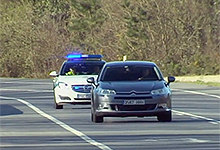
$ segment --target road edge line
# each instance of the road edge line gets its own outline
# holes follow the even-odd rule
[[[92,139],[83,133],[73,128],[52,116],[44,112],[35,106],[28,102],[24,100],[16,98],[10,97],[0,96],[0,98],[16,100],[24,104],[36,112],[40,115],[44,117],[58,125],[64,129],[74,134],[82,139],[88,143],[97,147],[103,150],[112,150],[111,148],[106,145],[96,141]]]

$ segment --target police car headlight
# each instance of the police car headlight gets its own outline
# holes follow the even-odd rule
[[[68,88],[68,84],[64,83],[65,82],[60,82],[59,85],[59,87],[63,89],[67,89]]]
[[[101,95],[115,95],[117,93],[113,90],[107,89],[99,89],[98,94]]]
[[[164,94],[166,93],[166,89],[164,88],[161,89],[153,90],[151,92],[152,95],[156,95],[157,93],[157,95]]]

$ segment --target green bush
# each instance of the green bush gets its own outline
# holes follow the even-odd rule
[[[122,60],[125,54],[129,60],[136,60],[153,61],[160,67],[165,76],[170,75],[197,75],[220,74],[220,41],[219,37],[220,25],[220,15],[219,13],[220,1],[213,0],[211,4],[208,0],[201,1],[151,0],[142,1],[126,0],[87,0],[83,1],[79,0],[65,0],[53,1],[49,0],[37,1],[20,0],[16,1],[1,0],[0,5],[0,19],[1,23],[0,30],[0,77],[7,77],[47,78],[50,71],[54,70],[58,70],[63,61],[63,56],[72,51],[79,51],[83,53],[96,54],[103,54],[106,61]]]

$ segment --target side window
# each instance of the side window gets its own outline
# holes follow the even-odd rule
[[[63,63],[63,64],[60,70],[60,75],[65,75],[65,73],[66,73],[68,68],[66,67],[66,63]]]
[[[70,68],[69,67],[65,67],[65,70],[63,70],[63,75],[64,75],[70,71]]]

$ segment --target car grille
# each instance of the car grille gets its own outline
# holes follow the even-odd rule
[[[143,95],[150,94],[150,91],[144,91],[140,92],[139,90],[139,92],[135,91],[132,91],[128,92],[117,92],[118,95],[133,95],[131,94],[139,95]]]
[[[92,89],[92,85],[72,85],[72,89],[77,92],[84,93],[90,93],[91,89]]]
[[[120,104],[116,105],[111,104],[110,106],[112,110],[119,111],[141,111],[154,110],[156,106],[156,104],[152,104],[140,105],[118,105]]]
[[[137,99],[143,99],[141,100],[148,99],[152,99],[152,96],[140,96],[142,97],[132,96],[133,97],[129,96],[127,97],[121,96],[117,96],[113,98],[116,99],[132,99],[130,100]]]

